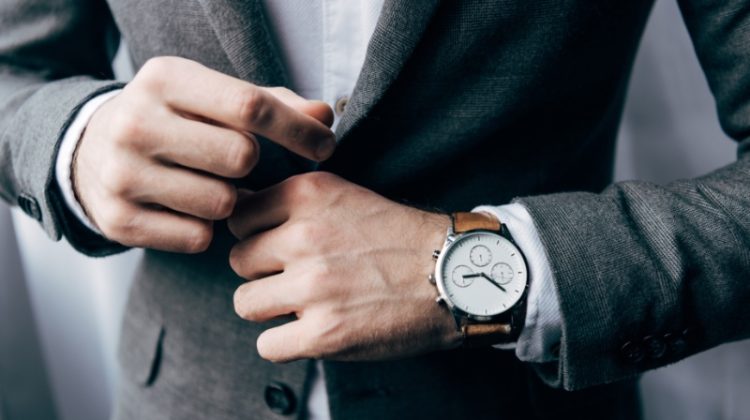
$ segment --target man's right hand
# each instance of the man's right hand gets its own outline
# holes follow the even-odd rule
[[[283,88],[262,88],[220,73],[189,60],[172,57],[162,57],[148,61],[124,90],[99,108],[92,117],[79,144],[73,166],[73,180],[76,196],[90,219],[108,239],[127,246],[153,248],[167,251],[192,253],[204,251],[210,244],[213,235],[213,221],[226,218],[233,212],[238,192],[227,179],[245,177],[257,163],[260,151],[254,134],[263,136],[306,158],[321,161],[330,157],[335,147],[335,137],[329,127],[333,119],[332,109],[323,102],[306,100]]]

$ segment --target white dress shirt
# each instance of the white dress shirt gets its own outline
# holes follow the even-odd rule
[[[334,128],[340,120],[347,98],[351,95],[364,62],[367,46],[380,16],[383,0],[264,0],[265,11],[294,91],[307,98],[323,100],[335,110]],[[561,336],[561,317],[551,269],[547,256],[529,213],[520,203],[498,206],[480,206],[473,210],[493,213],[505,224],[526,257],[530,281],[525,326],[514,349],[518,358],[527,362],[544,362],[556,360],[558,355],[552,349],[559,344]],[[86,227],[98,232],[84,213],[73,192],[70,176],[73,153],[87,123],[97,108],[120,91],[115,91],[94,98],[81,109],[63,138],[56,163],[56,178],[67,204]],[[307,403],[308,418],[312,420],[330,419],[323,367],[319,361]]]

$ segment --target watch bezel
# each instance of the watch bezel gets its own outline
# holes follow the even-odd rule
[[[448,234],[436,262],[434,275],[435,279],[435,284],[439,292],[441,301],[445,303],[452,312],[457,315],[481,322],[485,322],[492,321],[512,313],[518,306],[524,302],[529,284],[529,278],[528,265],[525,257],[512,238],[503,235],[495,231],[479,229],[459,234],[454,233],[450,228]],[[523,292],[520,297],[515,303],[505,310],[499,313],[489,316],[476,315],[465,311],[454,304],[449,296],[446,292],[444,286],[443,270],[446,258],[450,253],[451,248],[461,242],[477,235],[490,235],[495,236],[509,243],[515,249],[522,260],[524,265],[526,275],[526,279]]]

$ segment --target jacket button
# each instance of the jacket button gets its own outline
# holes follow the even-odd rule
[[[621,354],[625,361],[634,364],[641,362],[645,358],[645,353],[643,349],[640,345],[635,343],[631,341],[627,341],[620,349]]]
[[[652,359],[660,359],[665,355],[666,351],[666,345],[664,341],[660,338],[655,336],[648,336],[644,338],[644,342],[645,352],[648,357]]]
[[[290,388],[285,384],[278,382],[273,382],[266,386],[264,395],[266,403],[270,410],[277,414],[287,415],[293,413],[296,407],[296,397]]]
[[[680,334],[667,333],[664,337],[667,347],[671,355],[678,356],[684,353],[687,349],[687,343],[684,337]]]
[[[36,199],[31,196],[27,194],[22,194],[17,198],[17,203],[20,209],[29,216],[37,221],[41,221],[42,217],[41,210]]]

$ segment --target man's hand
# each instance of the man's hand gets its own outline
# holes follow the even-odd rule
[[[88,216],[107,238],[128,246],[146,247],[178,252],[199,252],[207,248],[212,238],[212,221],[229,217],[235,205],[237,193],[227,179],[245,177],[257,163],[260,152],[254,134],[263,136],[302,156],[318,161],[328,159],[335,147],[335,138],[329,127],[333,118],[332,110],[325,103],[306,100],[283,88],[262,88],[217,72],[189,60],[172,57],[163,57],[148,61],[122,92],[99,108],[90,121],[79,144],[73,167],[74,190]]]
[[[230,230],[242,240],[231,252],[231,266],[239,275],[249,281],[237,289],[234,300],[235,310],[243,319],[260,322],[288,314],[296,314],[296,320],[263,332],[257,342],[259,354],[268,360],[281,362],[304,358],[320,358],[340,360],[372,360],[391,359],[457,346],[461,339],[449,310],[434,302],[438,292],[426,279],[435,267],[430,251],[441,246],[450,221],[448,216],[425,212],[393,202],[329,173],[316,172],[293,177],[277,185],[255,193],[241,194],[237,209],[229,221]]]

